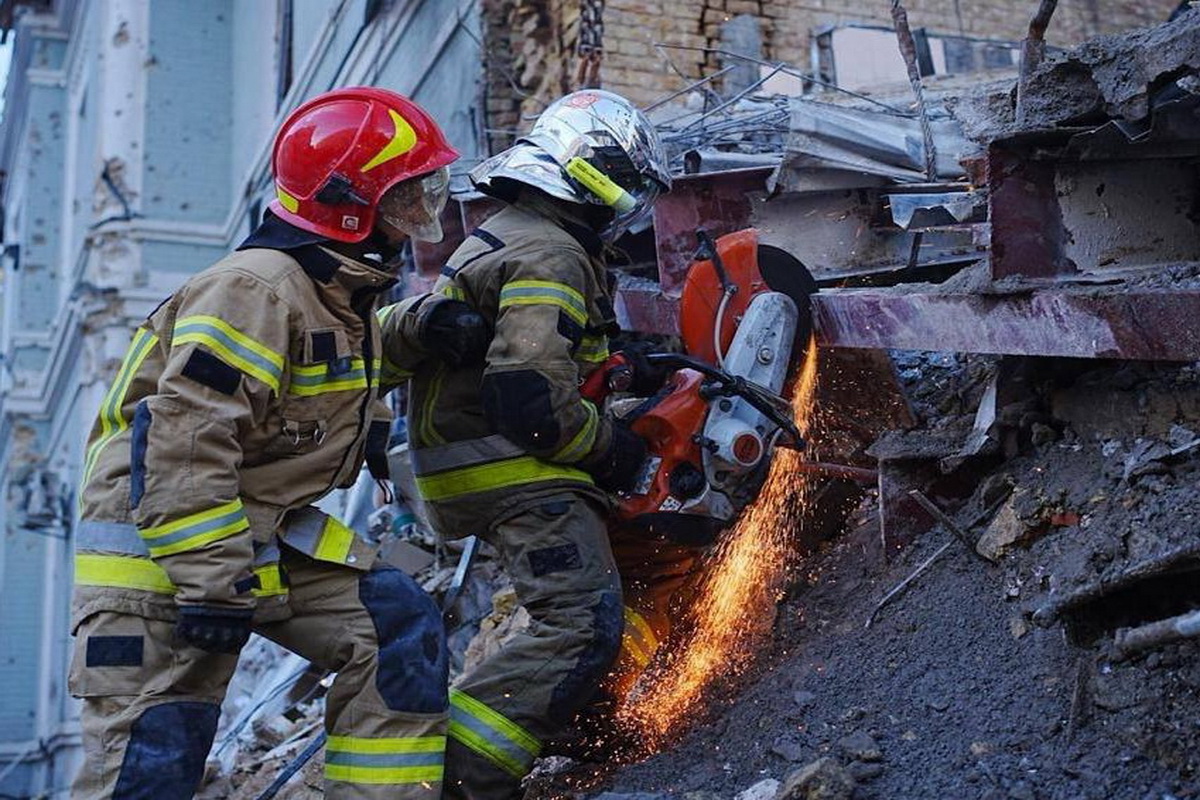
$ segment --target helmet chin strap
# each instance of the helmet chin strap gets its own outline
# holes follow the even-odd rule
[[[376,228],[362,241],[355,243],[347,243],[329,239],[327,245],[349,257],[363,262],[380,271],[392,273],[398,272],[403,263],[404,250],[408,240],[396,245],[390,244],[387,237]]]

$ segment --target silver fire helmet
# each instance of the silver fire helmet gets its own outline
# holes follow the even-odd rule
[[[590,89],[572,93],[551,104],[538,118],[531,131],[512,147],[476,166],[469,175],[477,190],[504,199],[512,199],[502,185],[505,180],[531,186],[563,201],[611,207],[614,217],[601,235],[610,242],[647,216],[659,194],[670,190],[671,182],[667,159],[657,133],[645,115],[624,98],[607,91]]]

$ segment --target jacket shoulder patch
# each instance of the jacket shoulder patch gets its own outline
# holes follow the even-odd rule
[[[485,256],[490,255],[504,248],[507,244],[495,235],[481,228],[476,228],[468,236],[478,238],[490,247],[472,256],[456,267],[444,266],[441,270],[441,275],[451,278],[455,277],[459,271],[475,261]]]
[[[192,352],[182,370],[184,376],[226,395],[232,395],[239,388],[242,374],[235,368],[227,364],[212,353],[197,347]]]

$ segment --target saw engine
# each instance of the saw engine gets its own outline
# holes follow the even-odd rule
[[[811,294],[816,291],[816,283],[801,262],[780,249],[759,244],[757,230],[747,229],[712,240],[703,230],[697,233],[700,244],[681,296],[681,333],[686,353],[649,353],[647,360],[674,369],[660,391],[623,416],[626,422],[647,441],[649,455],[632,490],[618,497],[617,522],[678,544],[696,546],[708,545],[754,500],[767,475],[775,448],[805,446],[784,393],[811,336]],[[592,374],[582,388],[583,395],[596,402],[628,385],[628,367],[619,352]]]

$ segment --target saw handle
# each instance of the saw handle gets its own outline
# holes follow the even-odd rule
[[[691,369],[701,373],[713,382],[707,390],[709,396],[736,396],[742,398],[778,426],[791,440],[787,445],[801,450],[805,445],[805,440],[791,417],[790,406],[785,400],[764,387],[690,356],[672,353],[646,354],[647,361],[680,369]]]
[[[610,356],[586,378],[580,387],[581,396],[599,406],[610,393],[628,391],[633,381],[633,370],[628,359],[619,352]]]

